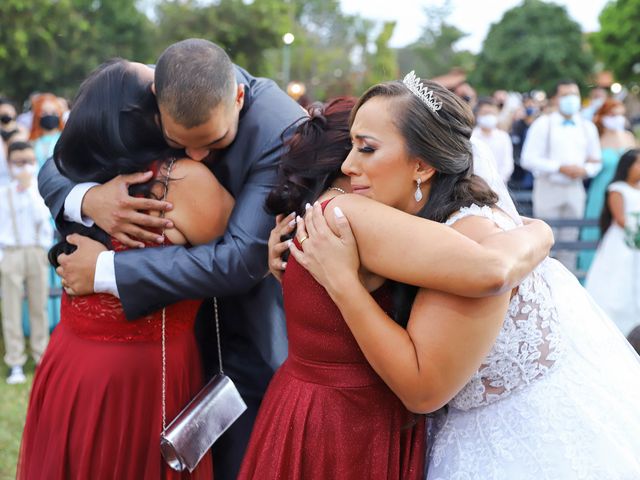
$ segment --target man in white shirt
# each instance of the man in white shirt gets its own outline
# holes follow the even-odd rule
[[[498,107],[493,99],[489,98],[480,98],[474,110],[476,117],[476,126],[473,131],[472,138],[485,144],[492,152],[496,163],[496,167],[498,172],[505,183],[509,181],[514,169],[513,148],[509,134],[501,129],[497,128],[498,122]]]
[[[35,152],[27,142],[14,142],[8,149],[8,163],[12,179],[11,184],[0,187],[0,263],[2,299],[2,322],[5,351],[4,361],[10,368],[7,384],[23,383],[25,379],[23,368],[27,358],[25,352],[25,342],[22,326],[22,311],[23,287],[26,281],[30,318],[30,341],[31,353],[36,363],[40,361],[48,342],[48,318],[47,309],[48,287],[48,269],[47,250],[52,244],[52,231],[49,212],[38,192],[35,176],[36,166]]]
[[[580,106],[581,102],[579,88],[574,81],[567,80],[558,82],[553,100],[558,110],[550,114],[541,116],[531,125],[522,150],[521,161],[522,167],[532,172],[535,177],[533,192],[533,209],[535,217],[553,219],[581,219],[584,215],[586,195],[583,180],[588,177],[593,177],[601,170],[601,151],[597,130],[593,124],[580,115]],[[556,239],[562,241],[576,241],[580,231],[576,228],[561,228],[556,233]],[[558,252],[557,258],[568,268],[574,269],[576,265],[576,252]]]

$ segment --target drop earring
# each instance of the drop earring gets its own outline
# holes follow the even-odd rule
[[[420,178],[419,177],[416,181],[417,185],[416,192],[415,190],[414,197],[416,201],[416,202],[420,202],[422,200],[423,196],[422,192],[420,188],[422,182]]]

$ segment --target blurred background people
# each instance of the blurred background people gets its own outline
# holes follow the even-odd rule
[[[535,175],[532,200],[534,217],[550,219],[581,219],[584,215],[586,196],[583,179],[595,177],[601,168],[601,153],[598,132],[594,125],[580,116],[580,93],[577,83],[571,80],[559,81],[556,87],[553,100],[557,110],[547,115],[543,115],[534,121],[528,132],[521,155],[521,166]],[[556,240],[573,242],[579,238],[579,228],[565,227],[556,230]],[[576,251],[558,251],[556,257],[569,269],[574,272],[576,265]]]
[[[592,89],[589,94],[589,100],[587,106],[583,108],[581,113],[584,118],[588,120],[595,121],[594,116],[597,111],[602,107],[609,96],[606,88],[598,86]]]
[[[506,132],[498,128],[498,119],[499,109],[494,99],[487,97],[482,97],[478,101],[474,110],[476,122],[476,126],[472,133],[472,138],[487,145],[492,152],[498,172],[505,183],[508,182],[514,169],[513,149],[510,137]]]
[[[602,169],[592,180],[588,187],[585,214],[584,218],[595,219],[600,217],[605,201],[606,191],[614,176],[620,156],[626,151],[636,146],[636,140],[632,133],[625,129],[628,123],[625,115],[626,111],[624,104],[618,100],[611,98],[606,98],[594,116],[594,122],[599,134],[602,153]],[[581,251],[578,257],[578,271],[589,271],[595,252],[589,251]],[[586,227],[581,230],[580,239],[587,241],[597,241],[600,237],[600,231],[598,227]]]
[[[635,326],[640,324],[640,149],[633,149],[624,153],[619,160],[613,180],[608,188],[606,201],[600,221],[603,237],[586,278],[586,288],[598,304],[613,320],[624,335],[628,335]]]
[[[14,105],[9,99],[0,97],[0,185],[5,185],[9,183],[11,179],[7,162],[8,145],[10,137],[19,132],[19,128],[16,122],[17,113]]]
[[[47,159],[52,156],[54,147],[60,135],[64,125],[63,121],[64,109],[58,97],[50,93],[41,93],[32,102],[33,118],[30,139],[33,143],[39,170]]]
[[[48,285],[48,268],[47,251],[52,243],[52,231],[49,212],[38,192],[35,176],[36,170],[35,154],[30,144],[23,142],[15,142],[9,147],[8,162],[12,179],[11,183],[0,188],[0,263],[2,298],[2,324],[5,347],[4,361],[10,369],[6,382],[12,384],[23,383],[25,379],[23,368],[26,361],[24,332],[22,326],[22,308],[25,284],[30,314],[30,340],[31,354],[37,365],[47,346],[49,336],[46,304],[49,290]]]
[[[510,181],[520,189],[533,189],[533,175],[528,171],[521,167],[521,153],[529,128],[533,122],[540,114],[540,108],[539,104],[535,98],[528,94],[524,94],[522,101],[522,108],[520,116],[512,125],[511,133],[510,133],[513,150],[514,164],[514,171]]]

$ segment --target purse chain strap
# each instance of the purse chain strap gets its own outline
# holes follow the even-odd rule
[[[161,344],[162,348],[162,433],[165,433],[166,429],[166,306],[162,310],[162,340]],[[219,367],[219,374],[224,375],[222,360],[220,333],[219,324],[219,315],[217,298],[213,297],[217,344]],[[168,188],[169,175],[173,166],[175,159],[172,159],[169,165],[167,178],[164,181],[165,189],[163,197],[163,201],[166,199]],[[165,214],[162,211],[162,216]]]

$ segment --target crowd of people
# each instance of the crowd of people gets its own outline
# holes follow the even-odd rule
[[[637,194],[639,188],[635,163],[640,153],[623,101],[608,95],[605,88],[593,88],[587,105],[583,106],[577,82],[561,79],[547,101],[542,91],[523,95],[498,91],[491,97],[468,97],[474,108],[477,123],[472,137],[485,144],[493,152],[498,170],[503,180],[513,188],[532,192],[533,215],[538,218],[557,220],[592,220],[600,226],[564,226],[555,230],[556,241],[567,242],[585,241],[600,242],[597,250],[559,250],[555,257],[572,271],[585,274],[584,284],[589,292],[626,335],[640,323],[640,275],[637,245],[630,238],[637,236],[640,207]],[[606,240],[613,236],[617,241]]]
[[[635,352],[640,324],[640,154],[620,100],[596,97],[583,109],[577,82],[561,80],[547,102],[538,95],[495,94],[478,100],[470,87],[451,90],[413,74],[370,87],[360,98],[340,97],[302,108],[271,81],[249,75],[212,42],[192,38],[167,47],[154,68],[122,59],[110,60],[88,75],[68,112],[64,101],[48,93],[31,96],[31,109],[19,115],[11,101],[1,100],[0,199],[0,251],[2,255],[2,316],[9,384],[24,381],[23,284],[27,284],[31,352],[37,365],[17,467],[19,480],[81,478],[307,479],[582,478],[633,478],[640,475],[640,414],[640,360]],[[166,426],[223,365],[248,407],[190,473],[174,471],[162,460],[159,439]],[[600,218],[603,237],[596,254],[559,252],[557,261],[548,257],[552,244],[551,229],[541,221],[521,218],[505,184],[531,187],[535,215],[547,219]],[[556,240],[599,238],[598,232],[565,228],[556,232]],[[47,315],[47,298],[55,281],[64,291]],[[587,269],[586,291],[568,270]],[[52,225],[61,233],[54,246]]]
[[[47,252],[53,243],[55,226],[38,192],[36,180],[37,172],[52,154],[69,112],[66,100],[49,93],[33,93],[29,99],[27,108],[19,116],[15,104],[6,98],[0,98],[0,211],[0,247],[2,306],[2,323],[5,352],[4,360],[9,368],[8,384],[18,384],[26,381],[23,368],[27,358],[25,346],[25,330],[29,337],[32,356],[37,365],[45,349],[50,332],[59,322],[60,296],[49,296],[50,288],[60,287],[60,281],[53,268],[48,267]]]

